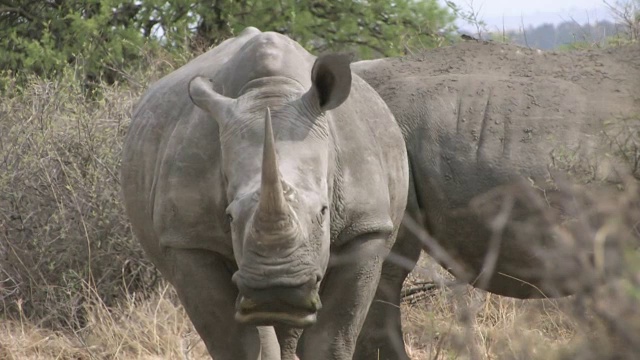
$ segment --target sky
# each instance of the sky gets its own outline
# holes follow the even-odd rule
[[[523,21],[526,28],[530,25],[536,26],[546,23],[556,24],[573,19],[581,24],[603,20],[612,20],[610,12],[603,0],[451,0],[465,10],[469,10],[469,4],[473,1],[473,6],[479,13],[479,17],[487,23],[490,30],[501,30],[504,18],[505,29],[519,29]],[[459,26],[464,29],[470,29],[470,25],[458,21]],[[608,0],[612,5],[616,0]],[[439,0],[443,5],[445,0]]]

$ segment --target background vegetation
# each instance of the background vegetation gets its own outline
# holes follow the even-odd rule
[[[610,21],[605,20],[596,22],[592,24],[581,24],[571,21],[566,21],[557,25],[551,24],[543,24],[536,27],[530,26],[523,30],[510,30],[505,33],[506,39],[510,42],[523,46],[528,46],[545,50],[550,50],[558,48],[564,48],[573,49],[581,47],[604,46],[611,42],[628,40],[628,37],[621,25]],[[494,33],[494,38],[500,38],[502,34],[498,35]]]
[[[300,0],[263,1],[145,0],[130,2],[118,0],[0,0],[0,359],[167,359],[202,358],[205,351],[170,287],[160,279],[134,239],[120,203],[119,167],[121,146],[133,106],[148,84],[249,25],[287,34],[315,53],[332,50],[354,51],[359,59],[398,55],[456,41],[454,17],[472,14],[439,7],[436,1],[386,0],[356,1]],[[636,334],[640,332],[640,283],[638,255],[630,250],[627,268],[616,280],[594,279],[601,289],[561,300],[521,301],[499,297],[465,286],[451,284],[452,279],[426,257],[407,288],[427,281],[429,291],[412,294],[403,305],[409,350],[415,359],[474,358],[548,358],[554,348],[562,349],[557,356],[588,358],[629,358],[640,351]],[[637,199],[631,196],[602,203],[619,212],[623,222],[638,219]]]
[[[145,64],[143,57],[162,50],[178,57],[182,61],[181,54],[201,51],[232,36],[248,26],[254,26],[264,31],[270,30],[286,34],[314,53],[345,50],[354,51],[359,58],[400,55],[406,47],[432,47],[453,31],[453,14],[434,0],[375,0],[365,1],[287,0],[274,1],[268,0],[140,0],[135,2],[119,0],[1,0],[0,5],[0,58],[0,68],[22,82],[28,73],[46,77],[57,76],[65,69],[72,68],[90,87],[98,82],[110,84],[122,80]]]
[[[517,29],[499,29],[495,27],[490,28],[479,16],[479,7],[474,7],[474,0],[466,0],[463,7],[450,1],[446,1],[456,16],[464,20],[474,28],[472,35],[480,39],[504,42],[546,50],[556,49],[561,50],[567,50],[591,48],[600,48],[612,45],[620,45],[636,42],[640,37],[640,0],[601,0],[608,9],[614,21],[604,20],[580,24],[572,18],[559,24],[546,23],[536,26],[522,26]]]

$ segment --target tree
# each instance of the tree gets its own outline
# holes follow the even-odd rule
[[[360,57],[387,56],[401,54],[406,46],[432,47],[436,42],[438,31],[453,31],[454,15],[450,14],[447,8],[440,6],[436,0],[281,0],[277,1],[267,0],[199,0],[195,1],[179,0],[145,0],[136,5],[136,13],[131,13],[133,20],[146,36],[161,34],[168,43],[174,44],[188,38],[192,48],[210,47],[237,33],[248,26],[254,26],[264,31],[274,31],[288,35],[311,51],[317,52],[353,49]]]
[[[276,31],[288,35],[314,53],[329,51],[353,51],[358,59],[402,54],[407,48],[418,47],[425,48],[435,46],[442,34],[450,33],[454,28],[454,16],[435,0],[188,0],[139,0],[134,2],[122,0],[0,0],[0,68],[16,72],[33,73],[43,76],[55,76],[65,67],[71,66],[77,67],[86,80],[93,81],[100,79],[109,83],[115,81],[119,75],[117,71],[135,66],[143,55],[140,50],[144,45],[161,46],[168,51],[203,50],[237,33],[248,26],[254,26],[264,31]]]
[[[128,8],[122,0],[24,0],[20,1],[0,0],[0,69],[9,70],[15,73],[33,73],[43,76],[56,76],[62,68],[70,65],[76,66],[89,80],[104,76],[107,82],[112,82],[115,76],[113,69],[121,68],[129,61],[137,57],[137,51],[142,44],[142,38],[135,27],[131,27],[126,14]]]
[[[619,0],[611,1],[603,0],[615,18],[617,22],[621,23],[626,29],[628,40],[633,42],[640,40],[640,0]]]

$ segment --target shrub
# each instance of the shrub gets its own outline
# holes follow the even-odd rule
[[[134,240],[120,202],[119,167],[122,140],[127,128],[131,110],[139,94],[127,86],[118,85],[101,87],[102,97],[88,101],[79,85],[70,70],[59,80],[50,82],[31,75],[25,85],[4,97],[0,103],[0,296],[5,312],[14,313],[18,306],[29,317],[35,317],[50,325],[81,326],[83,316],[81,306],[89,295],[81,289],[94,289],[105,304],[111,304],[123,292],[143,292],[155,282],[156,272],[144,258],[141,250]],[[7,83],[13,83],[15,79],[9,78]]]

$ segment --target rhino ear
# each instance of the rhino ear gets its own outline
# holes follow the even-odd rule
[[[220,94],[214,90],[211,81],[201,76],[196,76],[189,81],[188,88],[188,93],[191,100],[196,106],[213,115],[215,119],[219,122],[224,120],[226,109],[230,108],[235,100]]]
[[[327,54],[317,58],[311,72],[312,87],[306,95],[308,99],[316,104],[323,111],[331,110],[339,106],[348,98],[351,88],[352,75],[350,67],[351,60],[351,56],[346,54]]]

